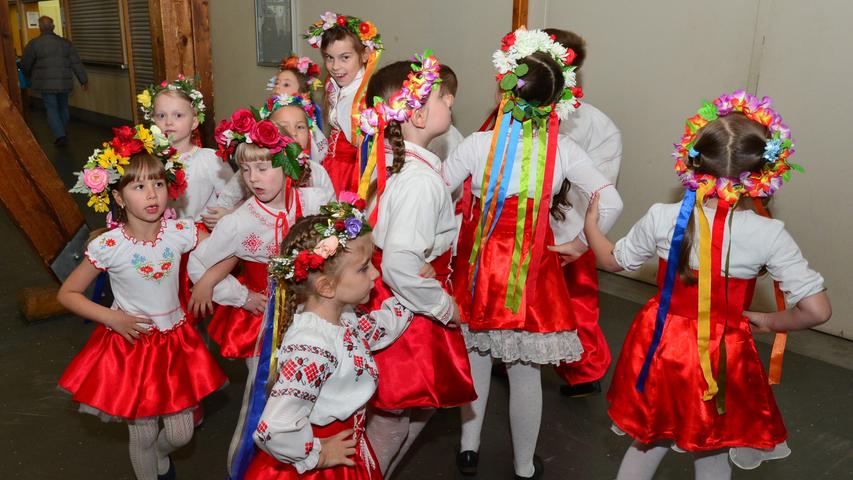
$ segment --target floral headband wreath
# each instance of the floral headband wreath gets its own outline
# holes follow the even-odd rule
[[[359,125],[359,111],[365,100],[364,94],[370,78],[375,70],[384,47],[377,29],[373,23],[353,16],[341,15],[327,10],[318,21],[311,25],[303,36],[313,48],[321,48],[322,36],[326,31],[338,26],[345,29],[358,38],[362,43],[369,53],[368,59],[362,79],[353,100],[351,114],[351,130],[353,134],[352,143],[359,146],[362,140]],[[333,87],[331,79],[327,77],[326,92],[331,92]]]
[[[176,152],[168,140],[156,126],[147,127],[143,125],[137,125],[133,127],[125,126],[113,129],[114,137],[95,150],[84,165],[82,172],[76,172],[78,179],[74,186],[68,192],[89,195],[89,200],[87,205],[99,213],[106,213],[110,211],[109,187],[117,183],[124,174],[124,166],[130,165],[130,156],[145,151],[156,156],[163,162],[167,177],[169,197],[175,200],[181,196],[187,187],[183,165],[177,158]]]
[[[694,210],[699,233],[698,249],[699,257],[697,342],[701,369],[707,388],[703,393],[703,401],[716,399],[716,412],[721,415],[726,412],[725,389],[725,328],[719,340],[720,354],[716,380],[712,369],[710,352],[711,322],[711,303],[710,292],[713,272],[722,268],[711,259],[719,257],[719,252],[726,251],[722,266],[726,280],[729,276],[730,240],[728,248],[723,244],[726,222],[731,232],[733,216],[728,214],[742,197],[758,198],[772,196],[790,176],[790,170],[804,171],[801,167],[786,160],[794,151],[790,130],[782,121],[781,116],[771,108],[771,99],[767,97],[760,99],[739,89],[731,94],[725,94],[710,102],[705,102],[696,115],[687,120],[684,133],[673,155],[676,159],[675,169],[686,190],[674,229],[651,347],[648,351],[636,383],[636,390],[643,391],[656,350],[662,336],[674,286],[684,236]],[[706,174],[696,173],[688,164],[688,158],[695,158],[702,154],[694,149],[698,132],[708,124],[732,113],[739,113],[767,128],[770,136],[766,143],[763,156],[765,162],[759,172],[745,172],[737,178],[719,178]],[[704,210],[704,200],[715,195],[718,199],[714,220],[709,222]]]
[[[372,230],[363,213],[364,201],[360,200],[355,204],[343,202],[331,202],[320,208],[320,213],[329,217],[327,221],[314,224],[312,228],[323,237],[314,248],[294,249],[289,253],[271,258],[269,264],[270,296],[258,344],[259,360],[253,377],[246,381],[252,384],[248,407],[243,410],[240,424],[244,426],[231,462],[231,478],[242,478],[254,455],[253,435],[267,400],[266,390],[271,371],[276,371],[278,351],[286,329],[284,314],[287,293],[282,283],[297,284],[305,281],[311,271],[323,271],[326,262],[345,250],[348,243]]]
[[[305,95],[275,95],[267,99],[259,110],[260,120],[268,120],[271,115],[276,111],[281,108],[289,106],[295,106],[301,108],[305,113],[309,128],[313,131],[316,125],[315,118],[317,111],[315,104]]]
[[[519,197],[515,238],[525,239],[513,247],[510,268],[510,280],[504,301],[505,306],[515,312],[519,311],[524,291],[529,300],[535,297],[540,260],[545,248],[545,234],[549,216],[548,209],[553,188],[553,175],[556,159],[559,123],[578,107],[582,92],[576,85],[574,61],[575,53],[557,42],[554,37],[541,30],[528,30],[522,27],[502,38],[500,47],[491,57],[498,72],[496,76],[502,95],[482,183],[487,186],[480,208],[480,221],[476,227],[474,245],[468,261],[472,266],[468,280],[472,292],[477,280],[481,252],[502,212],[511,177],[500,173],[512,170],[521,143],[521,174],[518,178]],[[559,65],[563,75],[563,91],[556,103],[544,105],[522,99],[516,90],[524,85],[529,66],[519,61],[537,52],[545,53]],[[531,238],[523,233],[530,214],[534,234]],[[528,213],[527,198],[533,198],[534,206]],[[528,178],[536,178],[535,188],[531,189]],[[532,154],[534,140],[537,145],[535,159]],[[537,140],[533,139],[534,125],[538,130]],[[522,262],[521,253],[531,252]]]
[[[781,115],[771,108],[772,100],[768,97],[759,99],[741,89],[730,94],[723,95],[711,102],[705,102],[695,115],[687,120],[684,133],[673,154],[676,159],[675,169],[684,186],[695,191],[702,183],[715,187],[707,192],[706,197],[715,195],[733,204],[741,195],[753,198],[771,196],[789,179],[791,170],[803,171],[802,167],[787,160],[795,152],[790,130],[782,121]],[[718,178],[708,174],[697,173],[688,166],[687,158],[695,158],[702,152],[697,152],[694,148],[698,132],[709,123],[734,112],[741,113],[749,119],[766,127],[771,135],[765,146],[764,158],[765,162],[760,172],[744,172],[737,178]]]
[[[203,123],[205,119],[204,112],[206,108],[203,99],[203,95],[196,87],[199,81],[198,76],[191,80],[186,78],[183,74],[179,74],[176,80],[170,82],[164,81],[157,85],[151,84],[139,94],[137,96],[137,101],[146,121],[152,121],[154,100],[159,93],[166,90],[175,91],[181,91],[189,97],[193,108],[196,113],[199,123]]]
[[[393,121],[404,123],[410,119],[413,111],[425,106],[431,92],[437,90],[441,81],[440,74],[441,65],[429,49],[422,54],[417,54],[412,57],[411,69],[400,89],[386,100],[380,97],[373,98],[373,107],[361,106],[360,115],[360,129],[365,137],[362,150],[367,149],[368,153],[361,170],[358,193],[361,198],[366,198],[373,173],[377,170],[377,198],[379,198],[384,190],[386,175],[385,146],[384,131],[388,122]]]
[[[280,71],[292,69],[297,71],[306,78],[306,82],[310,91],[315,91],[320,89],[322,85],[320,78],[320,70],[319,66],[307,57],[300,57],[294,54],[292,54],[282,60],[279,66]],[[271,91],[275,88],[276,77],[274,76],[268,81],[267,90]]]

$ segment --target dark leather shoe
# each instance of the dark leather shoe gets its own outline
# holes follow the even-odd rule
[[[458,453],[456,457],[456,462],[458,469],[463,475],[470,476],[477,474],[478,460],[479,460],[477,452],[468,450]]]
[[[583,383],[575,385],[560,385],[560,391],[562,395],[572,398],[582,398],[600,394],[602,390],[600,382],[599,380],[591,382]]]
[[[544,472],[544,465],[541,459],[538,455],[534,455],[533,459],[534,469],[534,474],[529,477],[524,477],[517,475],[514,476],[515,480],[540,480]]]
[[[159,475],[158,473],[158,480],[176,480],[176,470],[174,462],[169,456],[169,468],[165,474]]]

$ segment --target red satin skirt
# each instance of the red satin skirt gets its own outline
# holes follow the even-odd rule
[[[469,284],[469,272],[472,267],[468,262],[472,248],[480,210],[479,199],[474,199],[473,218],[463,219],[452,277],[453,291],[463,319],[471,330],[494,330],[507,329],[541,333],[576,330],[575,316],[558,255],[548,250],[544,250],[540,261],[536,297],[532,299],[528,297],[532,277],[528,277],[527,285],[522,295],[521,306],[517,314],[505,306],[507,284],[510,274],[515,237],[518,199],[512,196],[505,201],[503,211],[488,241],[481,244],[480,265],[473,296]],[[524,230],[523,245],[531,245],[533,236],[532,219],[533,199],[528,201],[527,225]],[[552,231],[548,225],[544,245],[552,245],[554,241]],[[525,246],[524,255],[529,254]]]
[[[190,252],[185,252],[181,257],[179,275],[179,299],[181,306],[185,313],[186,321],[194,325],[200,321],[200,318],[196,318],[189,310],[188,305],[192,293],[191,291],[192,283],[189,278],[187,267]],[[196,227],[199,232],[210,233],[210,230],[201,222],[197,222]]]
[[[570,296],[570,300],[577,324],[577,333],[584,350],[580,360],[572,363],[563,363],[555,368],[556,372],[567,384],[574,385],[596,381],[604,377],[611,363],[611,353],[605,337],[599,325],[599,299],[598,280],[595,256],[592,250],[588,250],[584,255],[564,267],[564,274]]]
[[[710,355],[714,378],[720,383],[718,371],[719,348],[724,326],[728,324],[725,335],[726,357],[725,414],[717,414],[716,399],[702,401],[702,395],[707,386],[700,368],[697,346],[697,285],[684,285],[677,276],[671,304],[659,346],[652,362],[643,394],[634,387],[652,339],[660,294],[651,299],[636,316],[624,343],[607,397],[610,404],[609,414],[615,425],[639,441],[649,443],[660,440],[672,440],[681,449],[689,451],[703,451],[734,447],[750,447],[760,449],[772,449],[787,438],[787,433],[754,343],[748,320],[742,313],[753,297],[755,280],[729,278],[728,285],[728,322],[725,317],[725,293],[722,278],[712,279],[712,301]],[[658,286],[662,285],[667,263],[661,259],[658,275]]]
[[[226,377],[192,325],[185,321],[168,331],[143,335],[132,345],[120,335],[102,325],[97,326],[83,348],[73,359],[59,380],[59,386],[71,393],[74,401],[91,406],[112,416],[130,419],[165,415],[178,412],[199,404],[202,399],[225,384]]]
[[[220,352],[223,357],[230,358],[247,358],[255,356],[255,346],[264,314],[254,315],[240,307],[218,305],[208,327],[209,337],[220,346]],[[266,292],[268,280],[267,263],[242,261],[241,266],[241,271],[236,278],[252,292]]]
[[[371,401],[371,406],[385,410],[394,410],[415,407],[453,407],[468,403],[476,399],[465,342],[460,329],[449,328],[426,316],[415,315],[409,327],[396,341],[386,348],[373,354],[380,375],[376,393]],[[382,281],[381,275],[376,281],[369,303],[361,308],[366,311],[378,309],[383,301],[394,295]],[[430,262],[436,272],[436,279],[447,287],[450,273],[451,251]],[[374,265],[381,271],[382,251],[376,248],[373,258]]]
[[[356,438],[356,453],[351,459],[355,462],[356,466],[338,466],[330,468],[310,470],[300,475],[293,465],[280,462],[262,450],[256,448],[256,454],[245,475],[245,480],[286,480],[290,479],[311,480],[382,480],[382,475],[378,467],[378,462],[365,432],[363,413],[356,422],[355,415],[344,421],[337,421],[325,426],[312,425],[314,437],[319,438],[327,438],[347,429],[354,429]]]
[[[322,165],[326,170],[332,182],[336,195],[344,191],[357,192],[358,188],[359,174],[359,167],[357,161],[357,147],[351,144],[340,130],[335,129],[331,133],[329,139],[329,146],[327,155]]]

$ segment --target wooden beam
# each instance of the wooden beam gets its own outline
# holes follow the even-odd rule
[[[128,78],[129,84],[130,102],[132,114],[132,119],[134,123],[140,123],[140,110],[136,108],[137,102],[136,96],[137,92],[132,42],[132,35],[128,4],[127,0],[119,0],[119,10],[121,31],[122,35],[123,51],[126,55],[125,62],[128,67]]]
[[[195,73],[199,78],[199,88],[204,97],[206,121],[200,128],[200,132],[205,145],[212,145],[216,143],[213,135],[215,123],[214,98],[213,67],[212,50],[208,4],[208,0],[192,0],[192,18],[193,52],[195,67]]]
[[[512,29],[513,31],[523,26],[527,26],[528,16],[528,0],[513,0],[512,21]]]
[[[84,223],[84,218],[53,166],[33,136],[20,112],[14,105],[5,87],[0,83],[0,133],[0,201],[6,207],[12,220],[22,229],[45,264],[49,266]]]
[[[13,103],[19,112],[23,111],[21,95],[15,61],[16,59],[14,48],[13,32],[11,30],[11,22],[9,18],[9,8],[7,2],[2,2],[2,6],[0,6],[0,67],[0,85],[2,85]]]

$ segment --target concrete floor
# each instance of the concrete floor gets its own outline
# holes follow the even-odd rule
[[[133,479],[127,452],[127,433],[124,424],[104,424],[92,416],[79,414],[67,395],[57,390],[56,381],[71,358],[83,344],[94,326],[70,315],[28,325],[18,313],[15,299],[19,288],[47,284],[51,280],[27,242],[5,212],[0,212],[0,231],[6,247],[0,253],[4,274],[0,279],[0,383],[10,389],[0,397],[0,462],[3,478],[74,479]],[[789,432],[793,454],[787,459],[766,464],[753,471],[734,471],[735,479],[853,479],[853,371],[794,352],[786,354],[783,383],[774,389]],[[631,440],[611,434],[603,395],[580,400],[560,397],[557,378],[549,368],[543,369],[544,413],[538,451],[545,463],[545,479],[613,479],[623,454]],[[207,418],[190,444],[175,455],[178,476],[184,479],[222,479],[225,475],[225,455],[240,406],[246,371],[242,363],[220,362],[232,381],[228,387],[205,400]],[[417,480],[463,478],[457,473],[453,462],[459,431],[457,410],[439,411],[420,438],[396,478]],[[495,378],[481,448],[480,479],[512,479],[511,452],[507,414],[507,384]],[[30,113],[33,128],[67,184],[74,180],[70,173],[82,163],[96,144],[109,136],[108,129],[74,124],[70,130],[67,149],[54,149],[40,113]],[[602,326],[616,356],[633,315],[641,304],[602,292]],[[693,478],[690,456],[671,453],[664,459],[656,479]],[[812,343],[829,345],[837,340],[819,336]],[[852,366],[850,355],[843,359],[835,358],[834,364]],[[768,345],[759,342],[759,349],[765,359],[769,353]],[[93,228],[103,221],[88,213]]]

